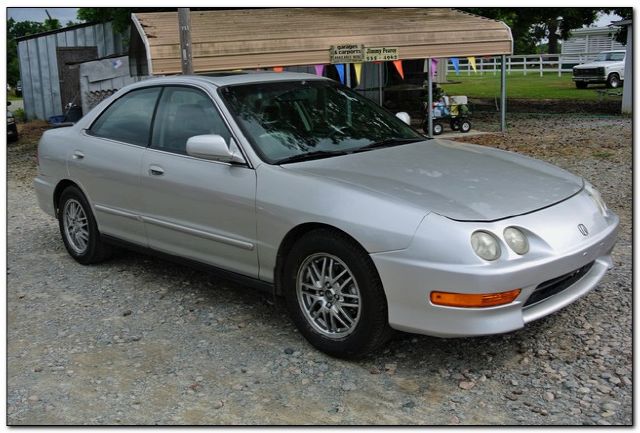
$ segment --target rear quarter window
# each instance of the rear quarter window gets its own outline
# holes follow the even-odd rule
[[[89,130],[90,134],[96,136],[141,146],[147,146],[149,142],[151,125],[156,102],[161,91],[161,87],[154,87],[131,91],[117,100],[101,113]]]

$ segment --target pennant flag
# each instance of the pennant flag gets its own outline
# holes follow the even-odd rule
[[[437,67],[439,60],[434,58],[432,58],[431,61],[431,75],[432,81],[435,77],[436,71],[437,71]]]
[[[356,63],[354,64],[353,64],[355,71],[356,78],[356,82],[355,84],[356,86],[359,85],[361,79],[362,67],[362,63]]]
[[[474,71],[475,72],[477,72],[476,66],[476,62],[475,57],[469,57],[467,58],[470,64]]]
[[[400,75],[402,79],[404,79],[404,75],[402,61],[400,60],[395,60],[397,61],[393,61],[393,63],[396,69]]]
[[[284,68],[282,67],[273,67],[273,71],[278,72],[283,72],[284,70]]]
[[[459,59],[456,57],[454,57],[449,59],[451,62],[457,75],[459,75],[460,71],[459,70]]]
[[[316,75],[321,76],[323,76],[324,71],[325,67],[325,65],[321,65],[323,64],[319,65],[314,65]]]
[[[343,85],[345,82],[345,65],[343,64],[336,64],[335,66],[339,75],[340,81]]]

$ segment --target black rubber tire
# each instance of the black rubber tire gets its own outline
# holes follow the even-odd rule
[[[444,129],[443,125],[439,122],[434,122],[433,125],[433,135],[438,136],[436,135],[440,135],[443,133]]]
[[[576,88],[581,89],[586,89],[588,87],[588,83],[586,82],[577,81],[575,82]]]
[[[459,130],[460,126],[459,119],[451,119],[450,122],[450,129],[454,131]]]
[[[58,206],[58,219],[60,232],[65,246],[69,254],[80,264],[87,265],[102,262],[111,256],[112,250],[111,246],[103,242],[90,206],[83,193],[76,186],[68,186],[61,194]],[[81,205],[87,217],[89,228],[89,237],[88,246],[83,254],[79,254],[71,248],[64,232],[63,219],[63,211],[65,203],[72,198],[78,201]]]
[[[306,234],[296,242],[289,253],[285,263],[282,284],[283,293],[289,314],[301,334],[316,348],[332,356],[347,359],[359,358],[382,347],[393,334],[393,330],[389,327],[387,303],[382,284],[374,264],[361,246],[344,234],[330,229],[316,229]],[[296,290],[296,279],[299,268],[307,257],[321,251],[338,257],[349,267],[357,282],[361,297],[362,307],[360,319],[354,331],[342,339],[332,339],[324,336],[314,329],[307,320],[299,305]]]
[[[606,84],[608,88],[616,88],[620,87],[621,83],[619,74],[617,73],[612,73],[607,77],[607,81]]]
[[[460,122],[460,132],[464,133],[468,133],[471,129],[471,123],[469,120],[465,119]]]

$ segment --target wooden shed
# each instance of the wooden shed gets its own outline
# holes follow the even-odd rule
[[[330,47],[346,44],[356,44],[368,47],[397,47],[398,58],[404,60],[446,57],[508,55],[512,53],[513,41],[509,27],[502,22],[446,8],[278,8],[230,10],[191,11],[191,36],[194,72],[199,73],[233,69],[247,69],[282,66],[323,64],[330,63]],[[132,73],[140,75],[156,75],[177,74],[181,72],[180,43],[177,12],[134,13],[130,50]]]

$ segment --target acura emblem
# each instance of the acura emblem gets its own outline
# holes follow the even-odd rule
[[[576,227],[578,227],[578,229],[583,236],[587,236],[589,232],[588,231],[587,227],[583,224],[580,224]]]

